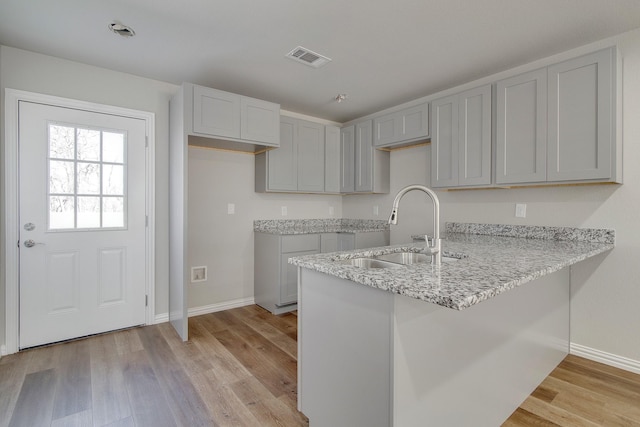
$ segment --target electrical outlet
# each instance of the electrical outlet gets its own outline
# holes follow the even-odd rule
[[[288,215],[288,211],[287,206],[282,206],[281,209],[281,214],[282,216],[286,216]]]
[[[525,218],[526,216],[526,204],[516,204],[515,207],[515,217],[521,218]]]
[[[227,212],[230,216],[231,215],[235,214],[235,204],[231,203],[228,203],[227,208]]]
[[[379,214],[379,207],[380,206],[377,205],[373,206],[373,214],[374,216],[378,216]]]
[[[191,281],[192,283],[197,282],[203,282],[207,280],[207,267],[205,266],[200,266],[196,267],[192,267],[191,270]]]
[[[331,206],[329,208],[329,215],[332,216],[334,215],[334,208],[335,207]]]

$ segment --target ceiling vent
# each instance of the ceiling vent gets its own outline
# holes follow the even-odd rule
[[[288,58],[315,68],[319,68],[327,64],[331,59],[327,57],[300,46],[299,46],[294,49],[285,55]]]

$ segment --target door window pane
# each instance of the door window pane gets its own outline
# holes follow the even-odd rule
[[[124,227],[124,198],[120,197],[103,197],[103,227]]]
[[[101,132],[96,130],[84,129],[77,129],[77,156],[78,160],[87,160],[100,161],[100,138]]]
[[[103,132],[103,157],[102,161],[112,163],[117,163],[121,164],[124,163],[124,133]]]
[[[78,191],[79,194],[100,194],[100,164],[94,163],[87,163],[77,162],[78,169],[77,173]]]
[[[124,195],[124,170],[123,166],[119,165],[103,165],[103,193],[107,195]]]
[[[112,130],[106,131],[61,124],[49,123],[49,130],[48,190],[49,220],[49,230],[97,229],[106,228],[125,228],[127,223],[125,212],[126,200],[126,133]]]
[[[66,159],[74,159],[75,151],[75,128],[61,125],[49,125],[49,158]]]
[[[51,196],[49,199],[49,229],[65,229],[74,228],[75,212],[74,197],[64,196]]]
[[[77,228],[99,228],[101,223],[100,216],[100,197],[77,197]]]
[[[75,179],[74,162],[64,161],[55,161],[53,160],[49,162],[49,192],[55,194],[73,194],[75,185],[74,184]]]

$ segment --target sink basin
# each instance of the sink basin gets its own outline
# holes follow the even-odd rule
[[[415,264],[420,263],[431,263],[431,255],[421,253],[407,252],[399,252],[397,253],[392,253],[378,256],[374,257],[376,259],[400,264],[407,265]],[[454,262],[459,260],[458,258],[443,256],[441,258],[441,262]]]
[[[398,253],[393,253],[382,255],[375,257],[376,259],[381,260],[407,265],[418,263],[422,263],[431,262],[431,256],[425,254],[409,252],[400,252]]]
[[[352,265],[357,267],[366,268],[397,268],[401,266],[400,264],[386,261],[378,259],[368,258],[355,258],[347,261]]]
[[[431,256],[423,253],[405,252],[399,252],[369,257],[365,257],[350,259],[343,262],[357,267],[370,269],[381,268],[397,268],[406,265],[427,263],[431,263]],[[442,263],[458,261],[458,258],[442,256],[441,259]]]

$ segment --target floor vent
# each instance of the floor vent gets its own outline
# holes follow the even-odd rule
[[[300,46],[299,46],[286,54],[287,57],[298,62],[308,65],[315,68],[319,68],[327,64],[331,59],[327,57]]]

